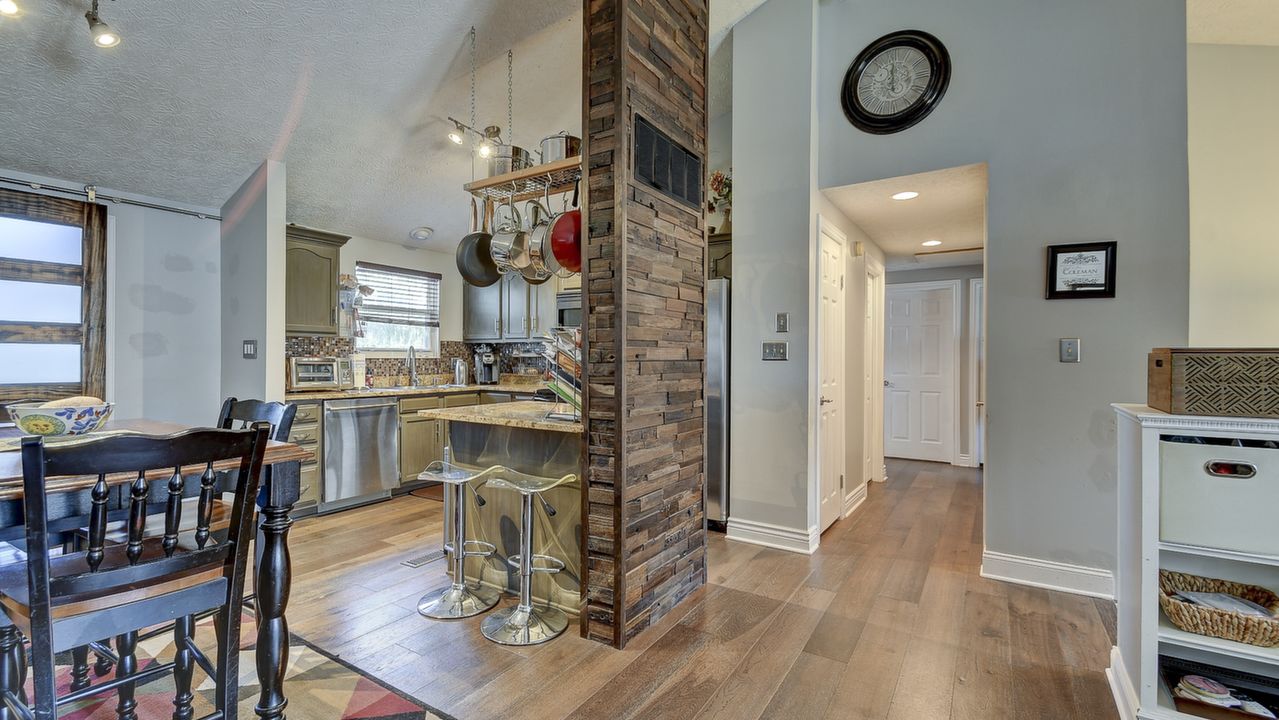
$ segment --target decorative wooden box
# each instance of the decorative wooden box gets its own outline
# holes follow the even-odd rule
[[[1279,349],[1223,349],[1157,348],[1148,355],[1148,406],[1173,414],[1270,418],[1279,418]]]

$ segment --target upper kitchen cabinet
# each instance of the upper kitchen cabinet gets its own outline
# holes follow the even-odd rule
[[[496,342],[502,340],[504,319],[503,313],[506,278],[492,285],[481,287],[465,283],[463,287],[463,328],[464,342]]]
[[[340,270],[340,249],[351,238],[342,235],[290,224],[286,231],[286,299],[285,308],[286,332],[301,334],[321,334],[336,335],[338,331],[338,277]]]
[[[464,340],[468,342],[515,342],[543,337],[555,323],[555,283],[549,281],[540,285],[529,285],[518,273],[508,273],[498,282],[488,287],[464,286]]]

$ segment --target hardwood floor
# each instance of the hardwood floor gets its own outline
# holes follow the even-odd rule
[[[291,631],[444,712],[461,719],[742,718],[918,720],[1114,720],[1117,716],[1103,672],[1113,640],[1113,606],[1109,603],[979,578],[982,543],[980,472],[930,463],[891,461],[889,482],[872,485],[865,505],[824,533],[819,551],[811,557],[729,541],[711,532],[708,586],[621,652],[568,633],[544,646],[506,649],[480,636],[478,619],[435,623],[415,613],[417,598],[445,581],[443,561],[412,569],[400,562],[440,546],[441,504],[411,496],[332,516],[301,520],[292,532],[295,581],[288,615]]]

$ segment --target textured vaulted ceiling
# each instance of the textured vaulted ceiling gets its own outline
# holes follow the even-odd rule
[[[884,252],[893,266],[914,261],[916,254],[983,248],[985,241],[985,210],[988,185],[986,164],[976,164],[824,190],[828,198],[851,220],[856,223]],[[919,192],[918,198],[902,201],[892,200],[891,195],[904,191]],[[930,248],[922,246],[923,241],[941,240],[942,245]],[[973,262],[972,256],[965,256],[965,262]]]
[[[533,148],[543,135],[580,128],[581,0],[307,0],[102,0],[102,15],[124,38],[119,47],[105,51],[92,46],[84,16],[89,0],[20,0],[21,16],[0,19],[0,168],[64,179],[206,207],[219,207],[265,157],[282,158],[288,169],[289,221],[394,242],[407,242],[407,230],[422,224],[438,229],[429,245],[450,249],[467,224],[466,198],[458,186],[472,177],[470,155],[445,140],[447,114],[466,120],[469,110],[469,59],[465,37],[470,25],[478,27],[481,65],[479,122],[506,125],[506,48],[516,46],[515,140]]]

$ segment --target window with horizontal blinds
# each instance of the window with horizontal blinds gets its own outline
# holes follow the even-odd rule
[[[103,206],[79,201],[0,188],[0,406],[18,401],[41,401],[76,395],[105,396],[105,260],[106,212]]]
[[[356,338],[359,349],[402,350],[410,346],[432,351],[437,349],[440,320],[440,274],[358,261],[355,272],[358,283],[371,289],[372,293],[363,298],[358,312],[363,336]]]

